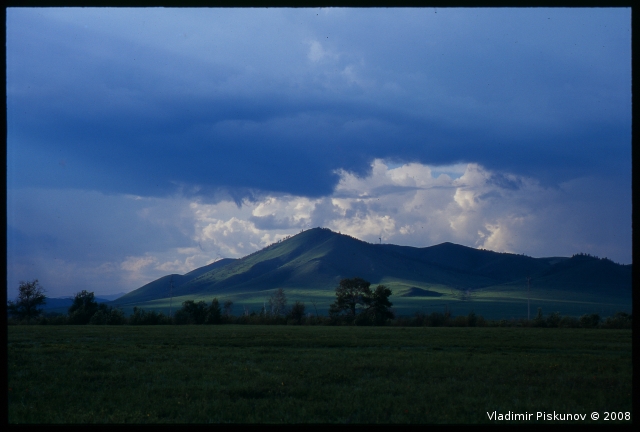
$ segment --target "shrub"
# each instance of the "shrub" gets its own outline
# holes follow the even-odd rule
[[[593,314],[588,314],[582,315],[579,319],[580,327],[585,328],[593,328],[597,327],[600,321],[600,317],[599,314],[595,313]]]
[[[155,311],[146,312],[141,308],[134,307],[133,313],[129,318],[129,324],[134,325],[150,325],[169,324],[171,321],[171,319],[163,314]],[[179,311],[175,314],[177,315]]]
[[[109,325],[122,325],[126,323],[126,319],[122,310],[118,309],[110,309],[109,313],[107,315],[107,320],[106,324]]]
[[[424,313],[420,312],[416,312],[414,318],[414,324],[417,326],[426,326],[428,323],[428,318]]]
[[[98,310],[98,311],[94,313],[92,317],[90,319],[89,324],[96,325],[105,325],[107,322],[108,317],[106,313],[102,310]]]
[[[468,314],[467,319],[467,325],[470,327],[474,327],[477,325],[477,321],[478,319],[474,311],[472,311]]]
[[[64,325],[68,324],[68,316],[61,314],[59,314],[55,316],[49,316],[48,319],[48,324],[51,325]]]
[[[546,323],[543,317],[542,309],[539,307],[537,310],[537,314],[532,323],[533,328],[534,327],[545,327]]]
[[[289,317],[293,324],[301,324],[305,313],[305,303],[298,301],[296,301],[291,308],[289,313]]]
[[[603,327],[607,328],[616,329],[630,329],[632,326],[632,317],[630,314],[623,312],[618,312],[613,316],[608,318],[603,322]]]
[[[453,321],[453,326],[458,327],[465,327],[468,325],[467,318],[468,317],[462,316],[456,316]]]
[[[182,325],[193,324],[193,323],[189,314],[185,311],[181,309],[177,311],[176,312],[173,317],[173,322],[178,325]]]
[[[432,312],[429,316],[427,320],[428,327],[429,326],[437,327],[446,325],[448,323],[450,315],[446,315],[438,312]]]
[[[549,327],[558,327],[560,326],[560,322],[562,318],[559,312],[553,312],[547,317],[546,321],[546,325]]]
[[[569,316],[566,316],[562,317],[559,323],[559,327],[566,328],[575,328],[579,327],[579,322],[577,318]]]
[[[368,313],[363,312],[356,315],[354,320],[353,320],[355,325],[360,326],[370,326],[374,324],[374,321],[372,316]]]

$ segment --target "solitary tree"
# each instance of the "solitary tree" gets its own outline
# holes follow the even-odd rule
[[[18,297],[15,302],[9,300],[7,305],[9,314],[21,319],[27,318],[28,322],[42,313],[42,310],[37,307],[46,303],[46,296],[44,295],[44,291],[37,279],[31,282],[25,282],[21,281],[19,284],[19,290]]]
[[[329,315],[336,316],[344,313],[353,319],[357,313],[357,306],[365,307],[370,296],[371,296],[370,283],[363,279],[357,278],[351,279],[342,279],[336,289],[336,301],[330,305]]]

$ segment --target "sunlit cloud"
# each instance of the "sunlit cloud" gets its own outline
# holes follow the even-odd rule
[[[184,273],[222,258],[240,258],[305,229],[321,226],[373,243],[381,242],[424,247],[447,241],[502,252],[523,253],[534,256],[557,255],[567,256],[581,251],[603,255],[624,261],[626,246],[615,246],[621,239],[613,239],[598,251],[594,245],[604,243],[597,233],[603,230],[615,231],[620,220],[606,221],[607,210],[591,208],[595,200],[604,200],[602,193],[594,195],[587,192],[598,186],[598,180],[586,178],[555,187],[544,187],[532,178],[491,171],[477,164],[459,164],[451,166],[431,166],[415,163],[399,165],[377,159],[372,162],[370,175],[362,178],[341,169],[339,182],[331,196],[316,199],[286,194],[266,195],[255,201],[246,200],[240,205],[229,199],[210,204],[181,197],[145,199],[132,196],[111,197],[114,209],[134,227],[145,229],[156,238],[156,247],[138,248],[143,253],[118,258],[119,250],[131,250],[127,236],[114,239],[110,230],[96,225],[91,236],[82,238],[71,235],[66,240],[72,247],[38,251],[38,259],[16,256],[9,267],[10,278],[24,278],[38,270],[48,269],[46,278],[60,285],[75,286],[94,277],[103,281],[111,279],[116,290],[130,290],[165,274]],[[72,232],[80,207],[92,208],[90,196],[99,204],[99,195],[75,192],[85,200],[70,200],[67,206],[57,206],[54,199],[47,203],[61,215],[62,226],[48,230],[41,225],[46,209],[39,215],[16,225],[19,231],[45,234],[52,238]],[[79,255],[81,248],[72,245],[81,240],[105,245],[116,242],[92,260]],[[96,213],[94,221],[111,218],[110,213],[100,204],[100,216]],[[588,207],[592,213],[586,219],[583,211]],[[630,233],[630,219],[626,223],[625,230]],[[31,191],[36,196],[45,192]]]

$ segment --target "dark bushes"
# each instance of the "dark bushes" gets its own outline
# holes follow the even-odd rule
[[[600,322],[600,318],[599,314],[585,314],[579,318],[580,327],[587,328],[593,328],[597,327]]]
[[[68,310],[69,324],[88,324],[93,316],[98,310],[99,307],[93,292],[87,292],[85,289],[80,292],[75,294],[73,302]]]
[[[632,316],[624,312],[618,312],[611,317],[609,317],[604,321],[603,326],[604,328],[621,329],[631,329],[632,325]]]
[[[206,324],[210,325],[229,324],[274,325],[387,325],[407,327],[483,327],[487,326],[512,327],[583,328],[628,329],[632,328],[632,315],[625,312],[619,312],[603,320],[598,313],[586,314],[578,318],[571,316],[561,316],[559,312],[554,312],[545,317],[539,307],[536,317],[532,320],[514,319],[488,320],[472,311],[465,315],[455,316],[445,307],[443,312],[434,311],[430,313],[418,312],[411,316],[398,316],[391,319],[387,313],[392,313],[388,304],[382,301],[380,303],[382,313],[378,314],[376,307],[363,308],[355,317],[348,313],[323,316],[306,312],[305,303],[296,300],[285,315],[264,308],[257,313],[244,307],[244,314],[236,316],[232,315],[232,302],[227,300],[222,307],[215,297],[209,306],[203,301],[185,301],[172,317],[153,310],[149,311],[134,306],[132,315],[126,317],[122,310],[96,303],[93,293],[82,291],[76,295],[67,315],[48,312],[32,320],[8,317],[8,325],[25,324],[54,325],[77,324],[106,325],[131,325]],[[381,298],[386,299],[388,295],[381,287]]]
[[[150,325],[171,324],[172,320],[161,312],[159,313],[155,311],[146,312],[141,308],[134,307],[133,312],[128,321],[130,325]]]
[[[104,305],[100,304],[97,312],[90,318],[89,324],[98,325],[121,325],[126,324],[127,320],[121,310],[111,308]]]

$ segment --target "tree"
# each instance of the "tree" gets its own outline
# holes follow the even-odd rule
[[[94,292],[87,292],[85,289],[80,292],[75,294],[73,302],[68,310],[69,318],[69,322],[72,324],[88,324],[95,313],[99,310],[99,306],[94,296]]]
[[[584,328],[593,328],[597,327],[600,321],[600,317],[598,313],[594,313],[592,314],[588,314],[582,315],[579,319],[580,326]]]
[[[196,302],[192,300],[189,300],[182,303],[182,309],[189,317],[191,322],[195,324],[204,324],[205,320],[208,313],[208,307],[204,301],[200,301]]]
[[[344,314],[351,320],[355,320],[359,324],[375,324],[379,325],[384,324],[386,320],[394,317],[393,313],[390,309],[392,305],[388,298],[393,293],[390,289],[383,285],[379,285],[372,293],[369,282],[360,278],[355,278],[351,279],[342,279],[339,285],[336,289],[336,300],[330,307],[329,313],[333,318]]]
[[[546,320],[546,325],[549,327],[558,327],[562,317],[561,317],[559,312],[551,312],[553,313],[549,314]]]
[[[613,316],[606,319],[604,323],[605,328],[619,328],[617,329],[626,328],[632,328],[632,315],[625,312],[617,312]]]
[[[388,299],[392,292],[390,289],[383,285],[378,285],[371,295],[371,299],[369,302],[369,307],[367,312],[372,316],[373,323],[377,325],[381,325],[385,323],[387,319],[394,319],[394,314],[391,310],[392,303]]]
[[[191,319],[188,313],[183,309],[179,309],[174,313],[173,318],[173,322],[178,325],[192,324]]]
[[[330,305],[329,316],[337,316],[345,313],[350,319],[354,319],[357,314],[357,306],[366,307],[367,301],[371,296],[370,283],[363,279],[357,277],[352,279],[342,279],[336,289],[336,301]]]
[[[286,296],[283,289],[279,288],[272,294],[268,301],[269,305],[270,312],[275,316],[279,316],[281,314],[285,314],[286,305],[287,301]]]
[[[46,303],[46,297],[44,294],[45,290],[40,285],[37,279],[30,282],[21,281],[19,284],[19,290],[18,297],[15,302],[9,301],[7,306],[9,314],[13,315],[20,319],[26,318],[28,322],[42,313],[42,310],[37,307]]]
[[[129,324],[134,325],[148,325],[169,324],[171,321],[169,317],[160,312],[154,311],[156,310],[146,311],[141,308],[135,307],[133,309],[133,313],[128,320]],[[93,316],[99,315],[101,311],[99,311]]]
[[[302,302],[298,301],[297,300],[291,308],[289,315],[290,317],[295,323],[300,324],[304,316],[305,310],[305,304]]]
[[[214,298],[211,304],[208,309],[208,313],[205,322],[207,324],[219,324],[222,318],[222,314],[219,302],[217,298]]]

